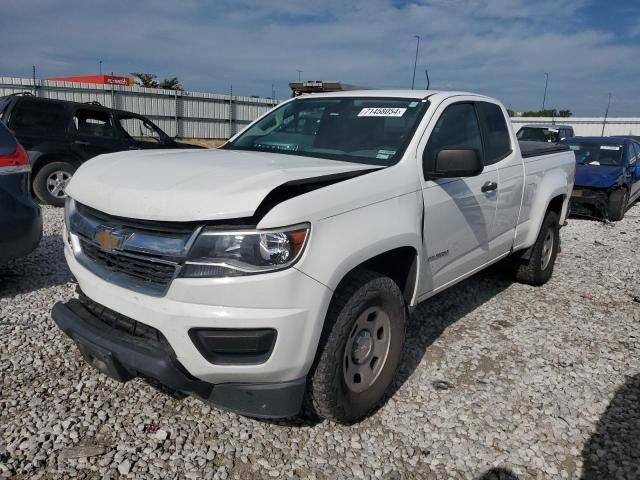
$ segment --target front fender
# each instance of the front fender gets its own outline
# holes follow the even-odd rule
[[[305,254],[296,268],[334,290],[348,273],[371,258],[401,247],[411,247],[420,255],[422,245],[419,222],[421,218],[416,191],[407,194],[338,215],[322,219],[313,224],[309,243]]]

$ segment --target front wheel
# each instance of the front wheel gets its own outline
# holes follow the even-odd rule
[[[55,206],[64,206],[66,196],[65,190],[76,168],[70,163],[62,161],[57,161],[46,164],[42,167],[35,176],[33,180],[33,189],[39,200],[43,203]]]
[[[319,416],[341,423],[350,424],[367,415],[382,401],[399,365],[404,341],[406,308],[402,294],[395,281],[378,273],[362,270],[350,274],[339,286],[330,305],[316,359],[310,375],[308,393],[311,406]]]
[[[528,260],[521,257],[515,259],[515,277],[519,282],[537,286],[545,284],[551,277],[553,270],[560,243],[559,226],[559,222],[558,215],[554,212],[548,211],[544,219],[540,231],[535,244],[531,247]]]
[[[608,212],[608,219],[612,221],[619,221],[623,219],[628,201],[628,193],[625,188],[621,188],[612,192],[609,197]]]

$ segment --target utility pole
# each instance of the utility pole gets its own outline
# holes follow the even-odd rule
[[[298,75],[298,81],[301,81],[302,80],[302,76],[303,70],[297,69]]]
[[[32,66],[32,70],[33,84],[34,96],[37,96],[37,92],[36,77],[36,69],[35,65]]]
[[[549,78],[549,74],[545,72],[545,76],[546,76],[544,93],[542,107],[543,112],[545,108],[545,107],[547,92]]]
[[[102,60],[99,60],[99,74],[102,75],[102,62],[103,64]]]
[[[414,36],[417,40],[415,56],[412,80],[411,89],[414,89],[416,71],[418,54],[419,51],[420,37],[419,35],[414,35]]]
[[[605,128],[609,110],[611,101],[611,93],[609,93],[608,96],[608,101],[604,117],[601,135],[602,138],[604,136]]]
[[[232,132],[233,114],[233,89],[232,85],[230,85],[229,104],[229,139],[233,136]]]
[[[428,71],[429,70],[425,69],[426,81],[426,89],[429,90],[430,85],[430,81]]]

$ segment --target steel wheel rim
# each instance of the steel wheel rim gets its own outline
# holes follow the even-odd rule
[[[541,261],[541,267],[544,271],[548,266],[550,262],[552,255],[554,244],[553,232],[552,229],[548,229],[543,243]]]
[[[57,198],[65,198],[65,190],[71,177],[69,173],[63,170],[57,170],[50,173],[46,180],[46,186],[49,193],[53,196]]]
[[[352,391],[358,393],[365,391],[373,385],[379,376],[387,360],[391,341],[391,323],[388,313],[378,306],[374,306],[367,309],[357,318],[352,328],[345,347],[343,362],[343,378],[348,388]]]

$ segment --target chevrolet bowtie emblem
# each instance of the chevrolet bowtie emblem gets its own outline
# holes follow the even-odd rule
[[[124,242],[130,235],[125,233],[116,231],[112,229],[104,227],[98,227],[94,235],[94,240],[103,250],[107,251],[118,250],[122,249]]]

